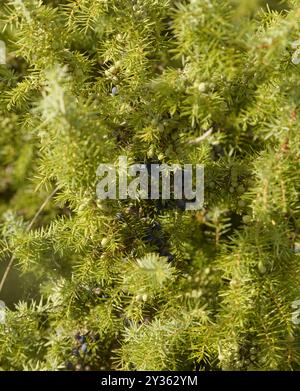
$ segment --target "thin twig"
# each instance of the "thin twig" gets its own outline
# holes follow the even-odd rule
[[[188,144],[193,145],[198,144],[204,140],[212,134],[213,130],[213,128],[211,128],[207,130],[204,134],[193,140],[188,141]]]
[[[38,217],[48,203],[51,199],[56,193],[59,189],[59,187],[56,187],[52,192],[45,200],[36,213],[30,223],[27,227],[25,231],[25,232],[29,232],[33,226]],[[11,268],[13,263],[15,259],[15,255],[12,255],[12,256],[8,265],[6,268],[1,281],[0,286],[0,294]]]

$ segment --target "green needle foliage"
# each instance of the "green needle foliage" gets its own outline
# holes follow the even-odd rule
[[[292,302],[300,299],[300,263],[298,252],[300,237],[299,173],[300,169],[300,65],[293,63],[293,42],[300,38],[300,1],[223,0],[4,0],[0,2],[0,37],[7,45],[7,63],[0,66],[0,256],[0,280],[6,274],[0,296],[7,304],[4,321],[0,325],[0,369],[9,370],[300,370],[300,329],[292,317]],[[205,203],[200,211],[185,211],[181,203],[152,200],[96,200],[97,165],[117,162],[120,155],[126,155],[131,162],[149,163],[153,162],[203,164],[205,168]]]

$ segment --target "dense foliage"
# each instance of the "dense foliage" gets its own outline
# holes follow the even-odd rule
[[[300,227],[299,189],[300,141],[299,122],[300,70],[292,43],[300,38],[300,1],[218,0],[12,0],[0,2],[1,38],[7,45],[7,63],[0,66],[0,206],[1,298],[7,305],[5,319],[0,326],[0,369],[5,370],[229,370],[298,370],[300,363],[299,327],[292,317],[292,303],[300,298],[300,265],[298,252]],[[100,163],[117,162],[119,155],[126,155],[131,162],[152,162],[205,164],[205,204],[200,211],[186,211],[184,202],[145,200],[98,200],[96,196],[97,168]]]

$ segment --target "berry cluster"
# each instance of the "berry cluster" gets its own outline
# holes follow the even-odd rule
[[[88,353],[88,345],[86,339],[86,335],[80,334],[78,331],[75,335],[75,345],[72,349],[71,353],[74,358],[66,363],[66,368],[69,370],[74,370],[78,371],[85,370],[87,371],[91,369],[89,365],[85,365],[86,357]]]

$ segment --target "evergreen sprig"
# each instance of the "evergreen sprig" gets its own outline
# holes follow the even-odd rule
[[[300,35],[300,4],[298,0],[289,1],[203,0],[75,0],[12,0],[0,2],[1,39],[7,44],[7,64],[0,66],[0,197],[1,227],[0,235],[1,277],[9,267],[0,295],[7,304],[5,322],[0,325],[0,369],[8,370],[298,370],[300,365],[299,328],[292,320],[292,303],[300,298],[299,282],[300,278],[299,255],[294,249],[300,241],[299,172],[299,67],[292,62],[293,43]],[[120,155],[126,155],[129,161],[148,164],[153,162],[205,164],[205,204],[198,212],[185,211],[184,202],[149,200],[96,200],[97,165],[117,162]],[[14,278],[19,280],[20,289],[15,289]]]

